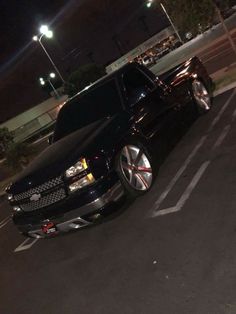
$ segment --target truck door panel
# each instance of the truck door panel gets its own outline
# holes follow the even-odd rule
[[[164,92],[160,86],[155,82],[150,79],[143,73],[139,69],[135,68],[130,68],[123,76],[123,81],[126,92],[127,98],[127,105],[130,109],[134,115],[135,122],[137,126],[147,138],[152,138],[161,132],[165,132],[166,127],[168,130],[172,128],[173,122],[177,113],[176,106],[166,101],[165,97]]]

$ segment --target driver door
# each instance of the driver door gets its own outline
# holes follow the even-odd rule
[[[154,81],[145,74],[142,70],[135,67],[129,67],[123,75],[123,81],[126,98],[126,105],[132,113],[137,127],[147,139],[154,140],[158,136],[169,133],[173,128],[177,120],[177,106],[172,102],[170,102],[171,96],[168,91],[165,91],[158,83],[158,81]]]

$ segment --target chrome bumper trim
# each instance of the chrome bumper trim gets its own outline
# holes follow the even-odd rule
[[[104,194],[103,195],[92,202],[78,208],[77,210],[82,211],[88,211],[92,213],[93,212],[102,208],[106,205],[113,201],[117,201],[123,196],[124,192],[123,186],[122,186],[120,182],[118,182]],[[57,230],[57,232],[66,232],[71,230],[75,230],[86,226],[92,224],[92,222],[90,222],[84,219],[79,216],[77,216],[58,224],[54,223]],[[28,236],[35,238],[44,238],[46,235],[42,230],[37,228],[36,230],[32,230],[28,232]],[[42,224],[45,223],[49,222],[49,220],[47,220],[42,222]],[[72,214],[70,211],[67,215]],[[76,211],[75,209],[73,212]]]

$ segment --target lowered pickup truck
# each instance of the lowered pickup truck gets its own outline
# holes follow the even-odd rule
[[[152,186],[161,163],[161,156],[166,145],[175,135],[178,126],[191,115],[206,113],[211,107],[211,79],[198,58],[194,57],[162,75],[158,77],[142,65],[131,63],[126,65],[117,71],[101,79],[73,97],[61,108],[57,120],[52,144],[35,159],[18,177],[7,189],[8,198],[13,210],[13,220],[20,232],[28,236],[39,238],[65,231],[74,230],[92,223],[97,216],[102,214],[106,207],[116,202],[125,194],[137,196],[149,191]]]

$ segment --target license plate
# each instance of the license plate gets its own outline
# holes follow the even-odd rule
[[[47,234],[51,234],[56,232],[57,231],[56,228],[55,224],[51,222],[49,222],[43,225],[42,226],[41,228],[44,233]]]

